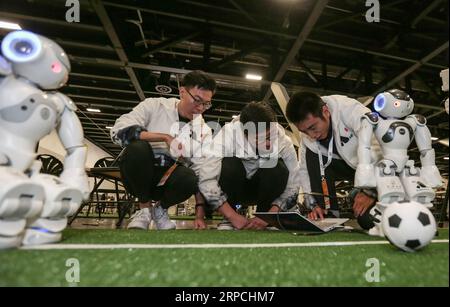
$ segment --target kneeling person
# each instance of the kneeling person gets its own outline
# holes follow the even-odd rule
[[[208,205],[217,210],[237,229],[264,229],[268,224],[258,218],[247,219],[236,212],[233,207],[239,204],[244,206],[257,203],[257,211],[270,211],[277,212],[288,208],[296,204],[300,185],[297,156],[294,146],[282,127],[276,123],[276,115],[268,105],[254,102],[247,105],[242,111],[239,117],[224,126],[214,138],[211,151],[200,171],[199,189],[204,196]]]

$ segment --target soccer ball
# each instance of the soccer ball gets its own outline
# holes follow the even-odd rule
[[[436,233],[436,222],[430,210],[422,204],[412,201],[410,202],[390,204],[383,213],[382,220],[382,228],[386,237],[392,244],[401,249],[408,252],[414,252],[428,245],[434,237]]]

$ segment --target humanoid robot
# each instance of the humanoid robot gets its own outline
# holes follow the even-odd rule
[[[61,238],[61,233],[67,224],[67,217],[75,213],[81,202],[89,196],[89,186],[85,168],[87,149],[83,142],[84,138],[81,124],[75,112],[76,106],[68,97],[55,91],[66,83],[70,69],[70,64],[67,56],[61,47],[49,39],[27,31],[16,31],[8,34],[2,41],[1,48],[4,58],[0,57],[0,249],[16,247],[22,245],[32,245],[58,242]],[[55,129],[67,152],[64,162],[64,170],[59,177],[39,173],[42,164],[36,158],[36,151],[39,140]]]
[[[435,164],[435,152],[432,147],[431,134],[426,125],[426,117],[417,114],[411,115],[415,103],[408,94],[400,90],[393,89],[380,94],[375,98],[374,107],[377,113],[369,113],[362,119],[358,152],[359,163],[355,175],[355,187],[377,189],[378,199],[376,206],[372,208],[370,214],[376,226],[369,230],[369,234],[383,236],[383,231],[380,224],[382,214],[385,208],[394,202],[415,201],[432,208],[432,201],[435,196],[433,189],[442,185],[442,179],[438,169]],[[373,165],[370,160],[371,139],[374,134],[382,149],[383,159]],[[407,151],[414,137],[420,153],[421,168],[414,167],[414,160],[409,160]]]

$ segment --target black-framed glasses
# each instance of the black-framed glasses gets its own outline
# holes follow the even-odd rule
[[[186,91],[190,96],[193,100],[196,105],[202,105],[205,110],[211,109],[212,105],[211,101],[204,101],[203,99],[195,97],[188,91],[190,90],[186,90]]]

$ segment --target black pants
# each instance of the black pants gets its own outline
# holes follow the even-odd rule
[[[128,191],[138,198],[140,202],[147,202],[151,200],[161,201],[161,206],[165,208],[175,205],[186,200],[198,191],[198,178],[192,170],[186,167],[179,165],[174,171],[166,182],[164,186],[157,187],[157,185],[164,174],[170,166],[160,167],[155,159],[151,145],[147,142],[141,141],[132,141],[126,148],[119,162],[120,169],[124,185]]]
[[[335,182],[342,180],[354,181],[355,170],[346,164],[344,160],[333,159],[330,165],[325,169],[325,176],[329,191],[331,210],[338,210],[338,207]],[[322,189],[320,167],[318,155],[307,148],[306,151],[306,161],[309,177],[310,177],[311,191],[317,193],[323,193]],[[314,196],[320,206],[324,207],[324,197],[318,196]],[[325,164],[327,160],[327,157],[322,156]]]
[[[222,162],[221,173],[219,184],[222,190],[227,194],[229,203],[233,206],[239,204],[245,206],[257,204],[257,211],[261,212],[268,211],[272,206],[273,201],[277,199],[282,194],[286,187],[289,175],[289,171],[281,159],[275,168],[260,168],[249,181],[246,177],[246,171],[240,158],[233,157],[229,158],[223,158]]]

